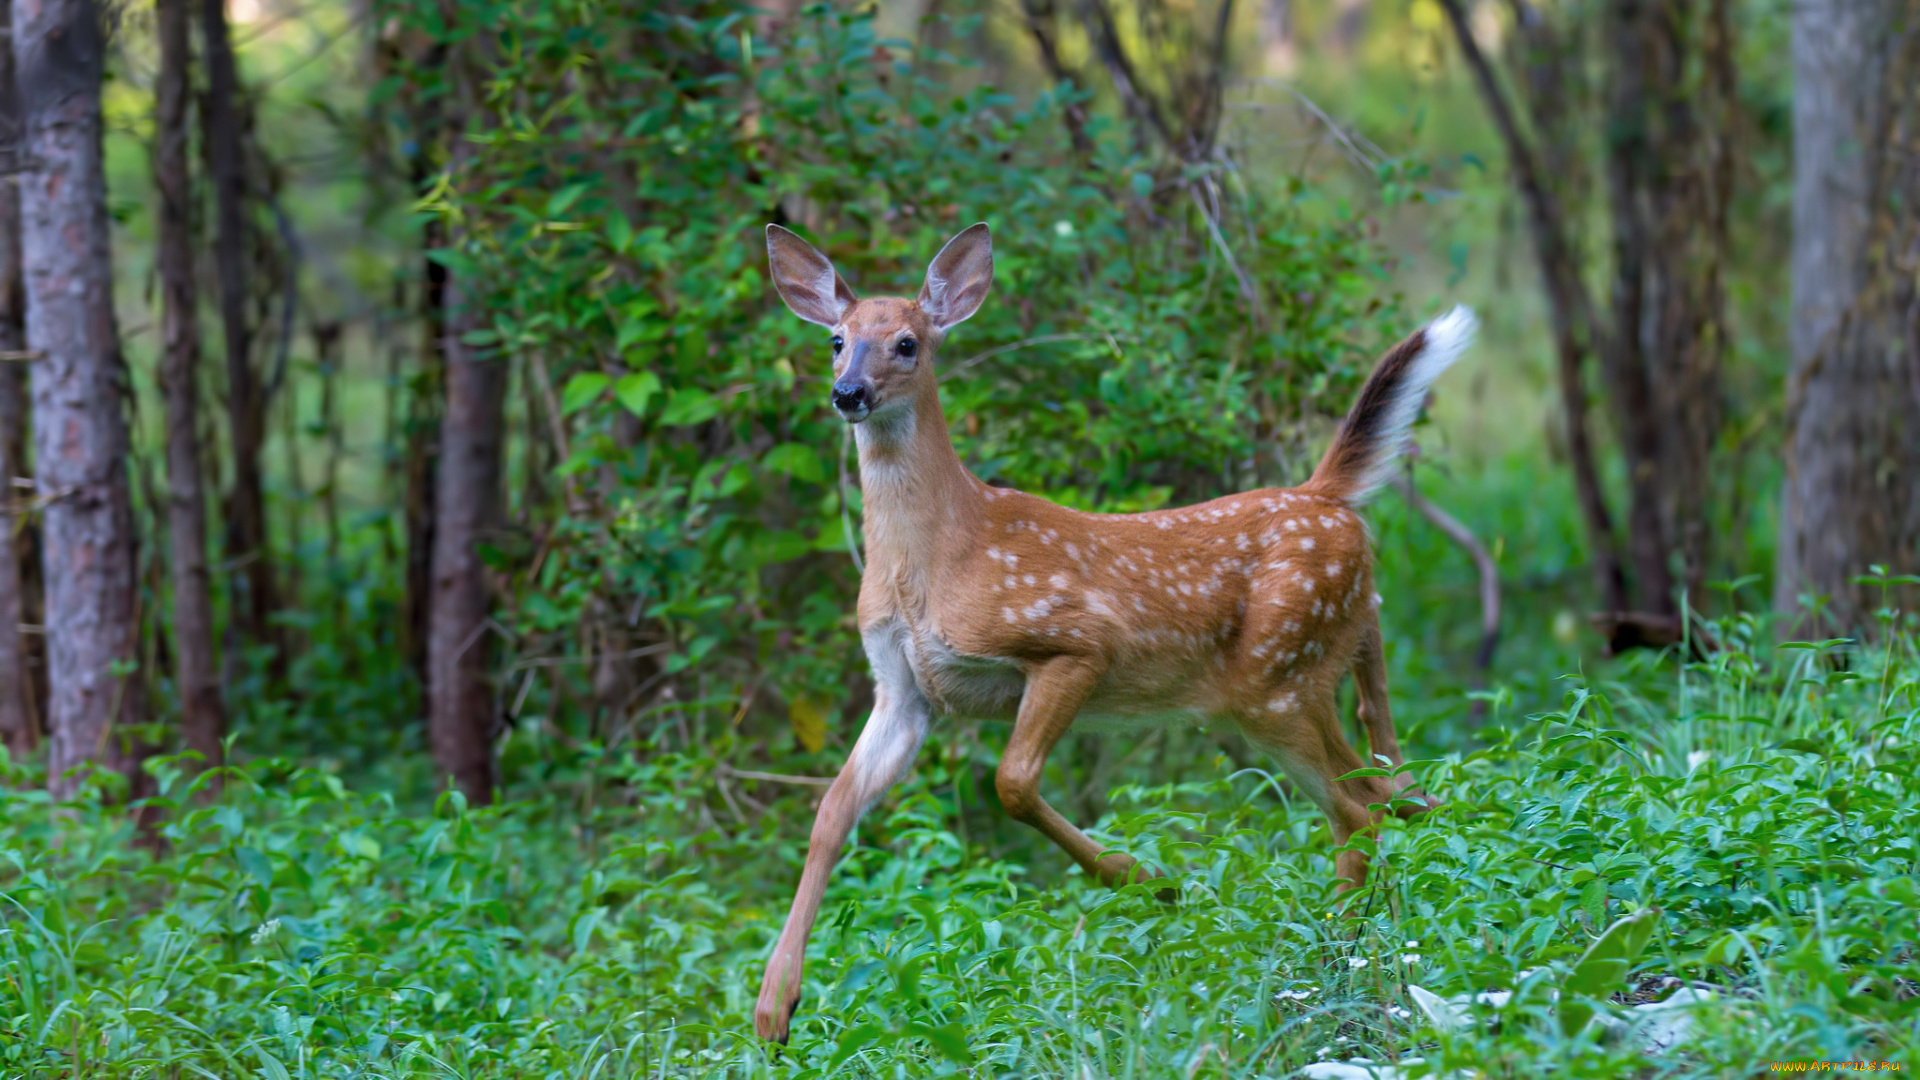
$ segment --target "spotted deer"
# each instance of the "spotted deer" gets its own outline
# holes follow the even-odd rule
[[[940,405],[934,358],[948,331],[975,313],[989,293],[993,267],[989,230],[983,222],[958,233],[933,259],[917,299],[858,298],[823,254],[781,226],[766,229],[773,283],[792,313],[832,331],[832,406],[854,427],[865,510],[866,561],[856,619],[876,686],[873,709],[844,766],[823,796],[792,910],[767,965],[754,1016],[759,1035],[784,1042],[801,990],[804,952],[831,870],[859,816],[906,772],[936,718],[1011,719],[1012,731],[996,774],[996,791],[1007,813],[1042,832],[1102,883],[1155,875],[1126,854],[1104,850],[1043,799],[1038,785],[1048,753],[1070,728],[1132,730],[1171,723],[1228,721],[1276,758],[1290,780],[1328,815],[1336,844],[1376,825],[1384,804],[1409,814],[1427,805],[1404,777],[1339,779],[1365,765],[1345,738],[1336,711],[1335,686],[1350,669],[1371,751],[1398,765],[1403,760],[1390,715],[1368,530],[1354,505],[1389,479],[1431,382],[1459,356],[1475,331],[1472,313],[1460,307],[1412,334],[1380,360],[1311,478],[1298,488],[1257,490],[1178,509],[1129,514],[1090,514],[979,481],[960,462]],[[1348,849],[1335,859],[1340,888],[1359,886],[1368,870],[1365,853]]]

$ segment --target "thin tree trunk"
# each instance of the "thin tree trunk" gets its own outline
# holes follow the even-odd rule
[[[1871,616],[1883,601],[1879,587],[1853,582],[1877,563],[1896,575],[1920,570],[1920,384],[1920,128],[1920,0],[1801,0],[1793,10],[1795,178],[1792,260],[1792,367],[1788,399],[1789,436],[1777,552],[1775,604],[1787,633],[1809,636],[1872,630]],[[1827,624],[1804,618],[1801,596],[1827,597]],[[1912,611],[1920,589],[1896,590],[1891,602]]]
[[[45,503],[43,548],[50,696],[50,788],[57,799],[75,794],[90,762],[136,777],[137,753],[120,731],[143,716],[142,683],[132,672],[139,650],[133,521],[126,468],[129,440],[124,410],[128,387],[115,326],[102,147],[101,87],[105,44],[101,13],[90,0],[13,0],[14,47],[22,106],[22,142],[30,170],[20,174],[28,349],[42,355],[32,364],[36,478]]]
[[[399,642],[402,655],[423,688],[429,684],[428,644],[433,588],[432,566],[436,527],[434,513],[439,455],[440,409],[444,394],[442,342],[446,334],[446,268],[430,259],[421,258],[419,308],[421,330],[418,371],[406,383],[403,526],[405,537],[405,573]],[[414,191],[424,195],[437,167],[435,156],[447,134],[443,99],[403,92],[403,117],[412,126],[414,147],[409,170]],[[419,67],[434,71],[446,65],[449,47],[435,41],[416,62]],[[422,230],[422,252],[430,252],[444,245],[444,227],[438,219],[429,219]]]
[[[24,578],[16,537],[20,519],[14,510],[26,493],[15,488],[14,479],[28,475],[26,448],[29,421],[19,192],[11,176],[0,176],[0,356],[0,436],[0,739],[16,757],[36,749],[39,737],[29,653],[20,626],[25,619]],[[11,6],[0,0],[0,138],[12,138],[18,129],[19,113],[11,45]],[[12,154],[0,164],[13,165]]]
[[[327,592],[332,598],[331,614],[336,635],[345,629],[345,590],[341,588],[341,533],[338,504],[339,469],[344,449],[337,402],[341,360],[340,352],[342,324],[328,319],[312,326],[317,361],[322,379],[319,424],[325,443],[321,483],[318,491],[325,530],[325,577]]]
[[[171,551],[175,669],[181,712],[180,726],[186,748],[200,753],[210,766],[222,763],[226,719],[216,659],[206,536],[206,508],[198,424],[198,372],[200,356],[188,148],[188,106],[191,85],[188,0],[158,0],[155,8],[161,63],[156,90],[155,181],[159,196],[158,263],[164,298],[164,355],[162,371],[167,435],[167,520]]]
[[[445,328],[439,343],[445,394],[440,431],[434,510],[431,608],[428,632],[429,741],[438,771],[456,784],[472,804],[492,802],[498,777],[493,742],[499,728],[499,706],[488,674],[490,606],[489,583],[478,545],[501,525],[507,364],[466,342],[467,335],[482,324],[475,284],[448,274],[443,280]],[[448,172],[460,184],[474,145],[463,135],[470,118],[477,117],[477,77],[472,56],[451,54],[457,109],[447,126],[450,142]]]
[[[265,423],[263,397],[251,356],[251,337],[247,314],[247,258],[246,197],[237,69],[223,0],[202,0],[202,37],[208,81],[202,124],[215,195],[217,229],[214,250],[224,342],[233,484],[227,502],[226,558],[236,565],[234,614],[250,643],[274,644],[270,616],[278,605],[267,541],[267,521],[261,470]]]
[[[440,456],[441,420],[440,411],[444,390],[442,342],[446,335],[445,309],[447,278],[445,267],[423,258],[422,282],[420,368],[408,383],[405,449],[405,500],[403,508],[406,562],[400,642],[403,656],[425,687],[429,682],[428,643],[433,591],[432,565],[436,531],[435,503]],[[443,233],[438,222],[430,222],[422,235],[426,251],[439,247]]]
[[[1605,611],[1622,611],[1629,605],[1614,525],[1601,484],[1588,423],[1589,406],[1584,377],[1588,354],[1599,333],[1591,297],[1581,279],[1577,255],[1561,206],[1548,186],[1548,180],[1493,69],[1475,39],[1462,0],[1441,0],[1461,49],[1507,151],[1510,171],[1526,212],[1546,292],[1556,349],[1560,388],[1568,435],[1568,450],[1583,517],[1597,599]],[[1522,26],[1535,49],[1548,49],[1553,55],[1535,63],[1545,72],[1563,72],[1565,49],[1547,47],[1544,25]],[[1536,79],[1536,97],[1548,98],[1541,107],[1567,110],[1569,105],[1558,78]]]
[[[499,521],[506,365],[460,340],[477,322],[466,289],[456,279],[448,284],[448,331],[444,340],[446,400],[442,423],[433,556],[433,596],[429,640],[430,738],[436,764],[475,804],[491,802],[496,779],[492,742],[498,725],[495,696],[487,675],[489,599],[487,573],[476,546]]]

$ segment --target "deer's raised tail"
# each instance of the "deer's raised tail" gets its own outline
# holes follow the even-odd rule
[[[1379,363],[1363,386],[1330,447],[1303,488],[1356,504],[1390,479],[1396,462],[1405,450],[1410,429],[1434,380],[1458,359],[1474,336],[1478,321],[1468,307],[1458,306],[1398,343]]]

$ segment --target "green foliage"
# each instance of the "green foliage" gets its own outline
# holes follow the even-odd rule
[[[809,232],[862,294],[911,293],[943,240],[976,219],[996,230],[996,290],[981,314],[954,333],[941,358],[948,415],[963,457],[982,477],[1086,508],[1137,509],[1305,475],[1308,421],[1339,413],[1383,340],[1406,329],[1382,294],[1385,263],[1359,218],[1311,205],[1315,194],[1297,182],[1253,183],[1227,165],[1180,169],[1135,154],[1122,134],[1094,123],[1090,156],[1069,149],[1056,92],[1024,106],[987,86],[962,91],[958,60],[876,38],[871,19],[816,4],[772,41],[728,4],[620,4],[382,4],[383,12],[485,71],[482,95],[444,179],[423,203],[457,240],[434,257],[483,297],[488,325],[467,338],[516,368],[531,440],[550,441],[564,497],[520,510],[550,531],[507,562],[517,656],[593,653],[612,634],[659,642],[647,699],[602,702],[619,721],[653,701],[716,701],[715,712],[784,719],[783,703],[811,694],[844,711],[858,702],[857,647],[843,613],[858,581],[847,548],[859,518],[842,423],[826,407],[826,335],[787,314],[766,281],[763,225],[781,220]],[[444,85],[454,64],[406,72],[418,86]],[[604,716],[585,738],[622,738],[629,728]],[[531,713],[552,711],[545,681],[532,687]]]
[[[156,768],[171,816],[158,858],[133,847],[124,815],[88,800],[57,817],[17,765],[0,782],[0,1070],[10,1076],[515,1077],[1083,1075],[1280,1077],[1317,1058],[1420,1056],[1434,1068],[1498,1076],[1743,1076],[1770,1060],[1902,1060],[1920,1037],[1911,952],[1920,935],[1920,824],[1920,672],[1903,640],[1891,660],[1856,652],[1838,669],[1807,652],[1751,644],[1754,626],[1720,625],[1733,649],[1709,663],[1609,687],[1573,683],[1563,709],[1489,729],[1486,747],[1422,765],[1421,779],[1445,804],[1414,822],[1390,821],[1378,841],[1373,885],[1339,905],[1329,889],[1333,859],[1322,815],[1256,771],[1123,792],[1095,835],[1168,869],[1181,888],[1177,905],[1156,903],[1147,884],[1108,891],[1076,874],[1042,882],[988,851],[960,811],[978,798],[965,738],[950,736],[869,820],[827,895],[793,1046],[776,1056],[749,1036],[756,981],[803,851],[804,793],[734,778],[715,760],[662,751],[603,765],[592,794],[471,812],[454,794],[415,814],[317,771],[267,759],[230,774],[222,793],[191,792],[172,763]],[[1608,997],[1654,975],[1714,984],[1686,1045],[1649,1059],[1630,1041],[1595,1038],[1580,1010],[1630,1016]],[[1512,989],[1510,1000],[1473,1011],[1501,1022],[1432,1030],[1412,1003],[1410,985],[1442,995]]]

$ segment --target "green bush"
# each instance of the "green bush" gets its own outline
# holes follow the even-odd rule
[[[766,703],[826,703],[857,724],[862,668],[846,612],[858,578],[847,550],[859,511],[841,422],[826,407],[826,337],[787,314],[766,282],[763,225],[781,219],[811,234],[862,294],[912,293],[939,244],[973,220],[996,230],[996,293],[944,349],[945,403],[962,456],[980,476],[1089,509],[1134,509],[1304,478],[1322,418],[1339,414],[1381,344],[1410,328],[1383,295],[1385,263],[1362,218],[1321,203],[1299,182],[1242,176],[1227,162],[1181,167],[1134,153],[1123,133],[1094,122],[1087,156],[1074,153],[1062,122],[1063,90],[1024,107],[986,86],[962,92],[954,59],[876,40],[870,17],[814,5],[774,42],[753,36],[739,9],[726,6],[569,3],[458,5],[459,24],[443,24],[441,4],[385,4],[410,30],[448,42],[453,55],[484,56],[485,95],[427,208],[459,241],[433,256],[482,294],[487,325],[467,338],[518,370],[521,401],[557,404],[556,438],[535,403],[526,422],[535,442],[565,442],[556,501],[521,509],[551,532],[493,552],[507,585],[518,655],[593,654],[612,636],[660,643],[645,696],[606,703],[592,739],[635,737],[684,709],[722,718],[771,712]],[[556,692],[543,680],[529,684],[535,712]],[[427,87],[446,75],[438,67],[404,73]]]

